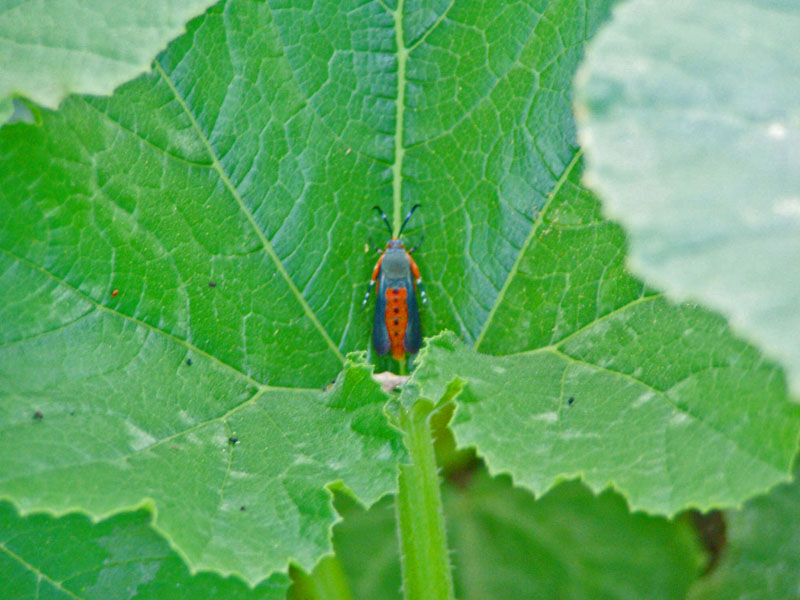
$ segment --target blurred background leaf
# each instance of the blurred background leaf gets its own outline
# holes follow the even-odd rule
[[[610,215],[621,222],[631,234],[631,266],[674,298],[696,300],[723,312],[732,324],[785,366],[794,392],[800,391],[800,248],[800,109],[796,98],[800,97],[800,4],[784,0],[682,0],[666,3],[655,0],[632,0],[616,9],[612,23],[600,33],[592,45],[578,80],[577,93],[582,141],[588,154],[587,182],[600,193]]]
[[[723,547],[721,561],[715,570],[694,585],[689,596],[690,600],[770,600],[778,598],[800,598],[800,493],[800,485],[796,479],[791,483],[778,486],[767,495],[752,499],[739,511],[726,512],[727,532],[727,544]]]
[[[184,32],[186,21],[202,12],[213,4],[215,0],[140,0],[136,2],[121,3],[110,0],[1,0],[0,8],[0,127],[12,113],[11,100],[14,96],[25,97],[47,108],[55,109],[68,94],[75,93],[107,95],[124,82],[148,70],[155,55],[164,49],[167,42]]]
[[[687,522],[630,514],[621,496],[608,491],[596,497],[577,481],[562,483],[536,502],[528,492],[510,486],[508,477],[492,478],[481,468],[466,480],[444,484],[445,508],[457,596],[466,600],[479,599],[532,598],[560,600],[682,599],[702,566],[703,555]],[[338,498],[337,505],[345,520],[334,528],[334,548],[351,584],[355,600],[401,598],[400,570],[393,502],[387,497],[367,512],[345,498]]]

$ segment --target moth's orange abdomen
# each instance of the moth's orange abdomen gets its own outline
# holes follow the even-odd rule
[[[391,351],[394,358],[400,360],[405,356],[404,339],[408,321],[407,298],[407,289],[398,287],[393,287],[385,290],[386,304],[385,317],[385,321],[391,344]]]

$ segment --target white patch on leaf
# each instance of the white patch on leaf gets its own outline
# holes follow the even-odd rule
[[[676,412],[670,420],[670,425],[682,425],[688,423],[690,419],[688,414],[681,412]]]
[[[128,421],[126,421],[124,426],[129,437],[129,446],[135,451],[139,451],[152,445],[156,442],[156,438]]]
[[[640,407],[647,403],[654,398],[655,398],[656,394],[652,391],[648,391],[643,393],[631,403],[631,409],[635,409]]]
[[[546,423],[551,424],[556,423],[558,419],[558,414],[555,412],[545,412],[547,413],[542,413],[531,415],[531,420],[536,421],[542,421]]]

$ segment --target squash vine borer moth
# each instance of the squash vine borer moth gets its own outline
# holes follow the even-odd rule
[[[366,305],[372,288],[377,282],[376,293],[377,298],[372,335],[373,345],[378,354],[383,355],[391,351],[393,357],[398,360],[403,359],[406,352],[413,354],[417,353],[421,345],[422,337],[419,313],[415,290],[419,288],[422,304],[426,303],[426,295],[422,284],[419,269],[410,254],[419,247],[419,243],[408,251],[399,237],[414,212],[421,205],[417,204],[412,207],[403,222],[397,237],[392,237],[387,243],[373,270],[372,277],[362,305]],[[392,235],[392,228],[387,217],[379,207],[375,207]]]

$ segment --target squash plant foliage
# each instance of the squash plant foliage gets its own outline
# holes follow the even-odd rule
[[[11,121],[0,129],[0,583],[3,597],[284,598],[294,572],[296,598],[401,597],[393,516],[382,498],[396,493],[405,598],[444,598],[540,597],[609,598],[684,597],[702,558],[684,522],[667,520],[686,508],[732,508],[790,478],[800,412],[789,399],[782,371],[729,329],[724,318],[696,305],[676,305],[625,271],[625,234],[602,216],[598,200],[581,182],[583,162],[571,110],[571,83],[590,39],[611,16],[611,1],[311,0],[224,0],[193,19],[145,73],[106,97],[71,95],[55,110],[28,105],[34,122]],[[51,47],[58,60],[24,53],[0,55],[17,66],[1,78],[0,118],[8,116],[11,93],[56,105],[63,92],[103,92],[137,71],[110,68],[134,54],[130,39],[63,25],[37,30],[37,3],[0,2],[1,47]],[[371,206],[382,206],[396,226],[414,203],[423,205],[406,235],[425,241],[415,255],[430,298],[421,315],[428,338],[402,391],[387,396],[370,375],[398,365],[369,352],[371,315],[360,306],[375,257],[368,246],[386,235]],[[449,479],[440,495],[429,420],[445,410],[456,448],[474,448],[489,472],[458,470],[459,453],[439,453]],[[72,78],[42,100],[24,76],[37,64],[79,65],[90,56],[105,67]],[[154,10],[143,5],[139,11],[104,14],[122,30]],[[614,574],[621,564],[641,569],[632,578]],[[67,15],[84,2],[54,2]],[[454,577],[447,548],[456,549]],[[452,525],[446,540],[441,511]]]

